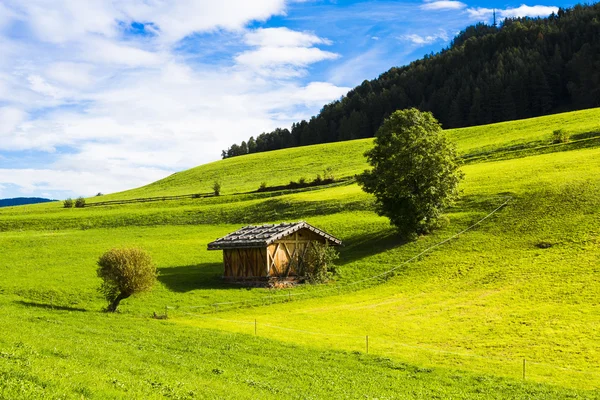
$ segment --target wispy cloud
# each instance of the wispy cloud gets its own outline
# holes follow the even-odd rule
[[[317,44],[332,45],[331,41],[327,39],[319,37],[313,33],[309,32],[298,32],[285,27],[279,27],[275,28],[261,28],[245,33],[245,41],[248,45],[262,47],[310,47]]]
[[[339,54],[322,50],[313,46],[317,44],[331,45],[331,41],[317,36],[311,33],[294,31],[287,28],[266,28],[248,32],[245,36],[245,41],[248,45],[257,47],[243,52],[234,58],[239,64],[272,77],[291,77],[305,74],[307,65],[326,60],[332,60],[338,58]]]
[[[466,8],[466,4],[459,1],[445,0],[439,1],[431,0],[427,0],[419,7],[423,10],[436,10],[434,11],[443,10],[460,10]]]
[[[478,8],[470,8],[466,10],[470,18],[470,19],[480,21],[487,21],[492,17],[494,10],[495,9],[484,8],[480,7],[476,7]]]
[[[421,46],[424,45],[431,44],[438,41],[442,41],[446,42],[449,41],[449,37],[446,31],[441,30],[436,33],[425,35],[420,35],[415,33],[411,34],[404,35],[399,38],[401,40],[410,42],[415,45]]]

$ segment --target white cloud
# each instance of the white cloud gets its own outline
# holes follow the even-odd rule
[[[246,43],[257,48],[242,52],[236,56],[235,60],[239,64],[272,77],[281,78],[287,78],[305,75],[305,69],[308,65],[325,60],[332,60],[338,58],[338,54],[322,50],[313,45],[318,44],[332,44],[329,40],[317,36],[311,33],[294,31],[287,28],[269,28],[265,29],[259,29],[246,33],[245,38]]]
[[[558,13],[558,7],[550,6],[544,6],[540,5],[532,6],[522,5],[517,8],[509,8],[500,11],[500,15],[504,18],[527,17],[544,17],[548,16],[553,13]]]
[[[166,171],[157,169],[139,168],[125,168],[124,169],[109,171],[113,173],[95,173],[87,171],[61,170],[51,169],[0,169],[0,183],[18,186],[22,195],[34,195],[43,191],[48,192],[61,192],[72,193],[76,196],[81,195],[90,196],[102,190],[113,192],[123,188],[119,181],[124,181],[132,183],[138,186],[165,176]]]
[[[311,33],[294,31],[284,27],[277,28],[269,28],[259,29],[249,32],[245,35],[245,42],[249,45],[263,47],[309,47],[318,44],[332,44],[329,40],[321,38]]]
[[[164,62],[164,56],[159,53],[138,48],[132,45],[125,45],[116,43],[112,41],[101,39],[92,39],[86,42],[85,49],[82,50],[82,57],[85,61],[105,64],[120,65],[128,67],[149,67],[156,66]]]
[[[89,33],[110,37],[115,35],[117,27],[115,19],[122,18],[122,14],[117,11],[110,3],[102,0],[88,0],[84,1],[70,0],[57,0],[50,3],[43,0],[29,0],[25,2],[14,0],[6,0],[7,5],[17,12],[18,18],[26,22],[40,40],[52,43],[62,43],[80,39]]]
[[[60,85],[77,88],[83,88],[91,85],[94,79],[92,75],[93,68],[92,64],[68,62],[57,62],[52,64],[47,68],[46,73],[49,79],[55,81]]]
[[[466,4],[459,1],[454,1],[448,0],[438,1],[426,0],[425,4],[423,4],[419,7],[423,10],[432,10],[436,11],[441,10],[459,10],[465,8]]]
[[[0,107],[0,137],[13,133],[17,128],[26,118],[26,113],[19,109],[12,107]]]
[[[180,0],[176,2],[144,2],[128,0],[124,9],[131,18],[138,21],[154,21],[160,30],[160,37],[167,41],[174,42],[194,32],[210,31],[215,29],[240,30],[250,21],[263,21],[274,15],[279,15],[285,12],[285,0],[224,0],[214,1]]]
[[[236,61],[240,64],[254,68],[268,67],[271,66],[277,67],[282,65],[286,65],[298,67],[305,67],[310,64],[321,61],[339,58],[338,54],[321,50],[313,47],[309,48],[303,47],[262,47],[256,50],[247,51],[242,53],[236,57]]]
[[[486,22],[487,21],[492,17],[493,13],[493,9],[477,7],[478,8],[470,8],[466,10],[469,16],[472,20],[482,21]]]
[[[283,87],[276,92],[271,104],[272,109],[279,109],[286,108],[288,102],[307,107],[317,107],[333,100],[338,99],[349,91],[350,87],[339,87],[328,82],[312,82],[306,86],[300,88],[296,85],[290,85]]]
[[[400,37],[401,40],[408,41],[418,46],[428,45],[440,40],[445,41],[449,41],[449,36],[444,30],[440,30],[438,33],[434,34],[427,35],[411,34],[404,35]]]
[[[5,0],[8,6],[15,10],[21,20],[27,21],[40,40],[55,43],[78,41],[84,36],[91,34],[111,38],[117,37],[120,29],[118,21],[151,21],[157,26],[160,39],[171,44],[195,32],[203,32],[217,29],[240,30],[249,22],[255,20],[263,21],[274,15],[282,14],[285,10],[285,0],[230,0],[208,1],[194,0],[162,1],[124,0],[116,2],[101,0],[56,0],[50,4],[45,0],[29,0],[25,2],[18,0]]]
[[[64,97],[64,93],[62,93],[59,89],[45,81],[45,79],[38,75],[30,75],[27,79],[30,84],[30,89],[40,94],[51,97],[56,99]]]
[[[558,12],[558,7],[537,5],[535,6],[522,5],[516,8],[498,9],[496,10],[497,18],[499,19],[523,17],[544,17]],[[469,8],[466,10],[469,16],[473,20],[487,22],[492,18],[494,10],[495,9],[478,7],[476,8]]]

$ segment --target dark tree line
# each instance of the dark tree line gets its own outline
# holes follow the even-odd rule
[[[432,112],[445,128],[463,127],[538,116],[552,113],[600,106],[600,4],[561,9],[547,18],[521,18],[507,19],[498,27],[481,23],[467,28],[456,37],[448,48],[436,54],[432,54],[403,67],[394,67],[373,80],[364,82],[339,100],[324,106],[318,115],[292,125],[291,130],[279,128],[269,133],[263,133],[222,152],[224,158],[291,147],[372,137],[386,117],[396,110],[413,107]]]

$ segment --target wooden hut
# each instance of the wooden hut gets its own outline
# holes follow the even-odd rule
[[[303,221],[293,223],[286,223],[256,226],[247,226],[208,244],[208,250],[223,250],[224,270],[224,276],[225,280],[244,281],[267,281],[273,279],[294,279],[298,277],[298,271],[302,271],[302,266],[306,259],[309,247],[316,242],[336,246],[342,244],[340,240],[310,225]]]

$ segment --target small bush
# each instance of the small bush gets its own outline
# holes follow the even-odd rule
[[[64,208],[72,208],[74,204],[73,200],[71,198],[67,198],[63,203]]]
[[[103,193],[99,192],[96,194],[96,197],[103,196]]]
[[[100,291],[109,303],[106,311],[111,312],[115,312],[120,302],[121,301],[135,294],[150,290],[155,283],[157,278],[157,271],[148,253],[141,249],[137,248],[124,248],[120,249],[112,249],[102,255],[97,262],[98,267],[97,274],[103,281]]]
[[[258,190],[261,191],[265,191],[267,188],[267,184],[266,182],[262,182],[260,185]]]
[[[563,129],[559,129],[554,131],[553,132],[553,143],[568,143],[570,140],[570,133]]]
[[[298,184],[301,186],[306,184],[306,179],[305,177],[301,177],[300,179],[299,177]]]
[[[219,181],[215,181],[213,185],[213,191],[215,196],[220,196],[221,190],[221,183]]]
[[[312,283],[324,283],[328,281],[337,273],[334,261],[339,258],[339,254],[333,247],[326,244],[315,242],[309,248],[306,255],[303,260],[303,267],[304,271],[300,271],[301,275],[305,276],[308,281]]]
[[[322,179],[320,175],[321,174],[317,174],[316,178],[313,181],[313,183],[317,185],[322,183],[323,180]]]
[[[77,208],[81,208],[85,207],[86,202],[84,198],[82,197],[80,197],[76,199],[75,203],[75,207]]]
[[[323,175],[323,179],[326,181],[334,181],[333,168],[331,167],[327,167],[324,171]]]

